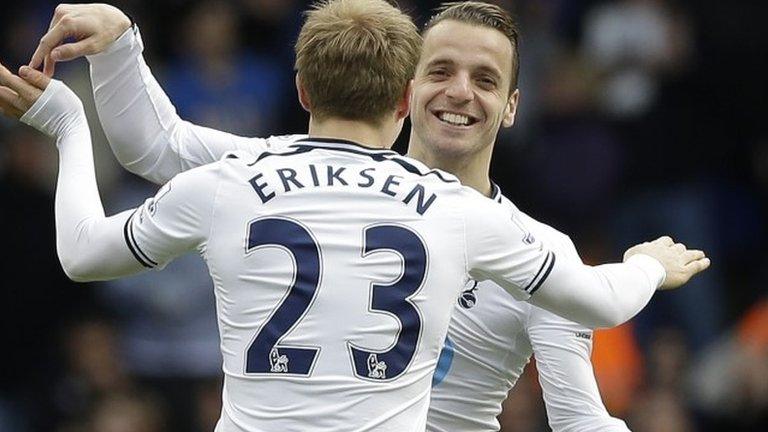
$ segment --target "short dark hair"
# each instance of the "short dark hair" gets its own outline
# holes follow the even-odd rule
[[[510,13],[498,5],[477,1],[454,1],[441,4],[435,11],[434,15],[427,21],[422,32],[423,37],[434,26],[443,21],[450,20],[495,29],[505,35],[512,45],[512,71],[510,93],[517,88],[519,71],[519,57],[518,46],[519,32],[517,22]]]

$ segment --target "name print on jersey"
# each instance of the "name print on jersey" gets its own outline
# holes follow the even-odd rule
[[[416,212],[420,215],[424,215],[437,198],[436,194],[427,191],[423,184],[415,184],[407,190],[399,190],[403,176],[392,174],[382,178],[376,175],[376,168],[371,167],[360,170],[354,173],[349,173],[346,167],[340,166],[308,164],[300,170],[292,168],[275,168],[275,175],[279,180],[279,186],[269,183],[262,172],[252,177],[249,182],[263,203],[267,202],[276,197],[278,193],[288,193],[308,187],[340,187],[375,188],[379,192],[390,197],[399,198],[404,204],[408,205],[414,202]]]

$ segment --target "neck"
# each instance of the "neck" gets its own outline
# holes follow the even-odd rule
[[[394,140],[390,139],[385,127],[380,127],[364,122],[360,121],[331,118],[320,121],[310,118],[308,136],[316,138],[325,138],[342,139],[354,142],[370,148],[381,148],[390,149]]]
[[[490,197],[492,192],[492,185],[489,177],[490,163],[490,152],[493,146],[489,146],[488,149],[478,154],[455,157],[450,155],[441,155],[436,152],[427,151],[423,146],[415,145],[412,141],[409,147],[408,156],[420,161],[429,167],[443,170],[454,175],[460,180],[463,185],[473,188],[485,196]]]

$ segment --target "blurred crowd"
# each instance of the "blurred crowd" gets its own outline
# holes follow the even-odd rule
[[[498,2],[516,13],[521,25],[521,100],[517,124],[499,135],[492,172],[505,194],[529,214],[570,234],[588,264],[619,260],[627,246],[667,233],[689,246],[707,250],[713,268],[681,290],[656,295],[648,308],[632,321],[616,329],[596,332],[593,362],[606,407],[636,432],[768,431],[768,258],[766,220],[768,188],[768,133],[763,116],[768,113],[768,33],[759,2],[702,0],[511,0]],[[159,272],[108,283],[78,284],[67,281],[56,259],[52,212],[57,156],[50,140],[27,128],[0,120],[0,226],[6,239],[0,261],[0,341],[0,432],[110,432],[211,431],[220,411],[221,366],[211,281],[199,256],[188,256]],[[146,46],[145,57],[184,119],[236,133],[256,136],[305,131],[307,118],[298,104],[293,86],[292,47],[307,0],[239,0],[235,1],[125,0],[114,2],[139,24]],[[158,188],[124,172],[112,158],[93,107],[85,60],[59,65],[56,73],[83,98],[91,120],[101,193],[110,214],[137,205]],[[47,26],[56,3],[42,0],[4,5],[0,21],[0,61],[13,68],[26,63]],[[505,404],[501,419],[504,432],[548,431],[533,361]],[[398,4],[422,24],[438,1],[399,0]],[[405,133],[395,147],[405,151]]]

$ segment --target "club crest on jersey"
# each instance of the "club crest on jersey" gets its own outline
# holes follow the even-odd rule
[[[287,356],[279,354],[277,348],[272,348],[269,359],[270,363],[270,371],[274,373],[288,373],[288,364],[289,360]]]
[[[477,281],[470,279],[465,286],[465,290],[461,294],[458,299],[459,305],[465,309],[469,309],[473,307],[477,302],[477,296],[475,292],[477,288]]]
[[[154,215],[156,211],[158,202],[171,190],[171,183],[169,182],[164,185],[150,201],[147,207],[147,211],[148,211],[150,215]]]
[[[386,372],[387,366],[384,361],[378,361],[377,354],[373,353],[368,356],[368,378],[377,379],[386,379]]]
[[[534,244],[536,240],[532,233],[528,232],[527,232],[525,236],[523,237],[523,241],[524,243],[529,245]]]

